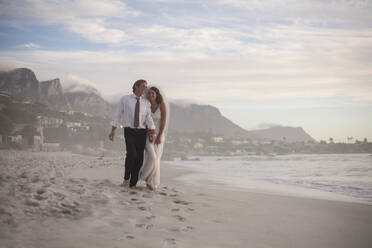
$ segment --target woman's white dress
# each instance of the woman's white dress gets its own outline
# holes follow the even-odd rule
[[[161,144],[155,144],[155,140],[151,143],[149,142],[149,138],[147,138],[145,148],[145,152],[144,161],[139,174],[141,180],[143,180],[154,189],[158,188],[160,184],[160,162],[163,151],[164,141],[164,133],[161,138]],[[156,131],[156,135],[158,135],[160,129],[161,123],[161,111],[159,106],[154,113],[151,113],[155,126]]]

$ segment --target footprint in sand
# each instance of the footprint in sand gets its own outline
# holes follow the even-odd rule
[[[112,227],[122,227],[124,224],[122,222],[116,221],[111,221],[110,224]]]
[[[182,230],[185,231],[193,230],[196,228],[192,226],[185,226],[187,227]]]
[[[136,224],[136,227],[140,228],[144,228],[148,230],[152,229],[153,225],[154,224]]]
[[[180,211],[180,209],[179,208],[175,208],[170,211],[177,212],[175,211]]]
[[[186,218],[182,217],[184,216],[177,215],[172,216],[174,217],[178,220],[183,222],[186,221]]]
[[[165,244],[171,245],[175,245],[176,244],[176,240],[173,238],[169,238],[164,240]]]
[[[187,205],[191,204],[189,202],[181,200],[174,200],[173,202],[177,204]]]
[[[151,198],[154,196],[150,194],[143,194],[142,197],[145,198]]]
[[[158,194],[165,196],[167,196],[167,193],[163,192],[161,192]]]
[[[33,207],[37,207],[41,205],[37,202],[30,199],[29,199],[25,201],[25,205]]]
[[[41,195],[45,193],[47,191],[44,189],[39,189],[38,191],[37,189],[37,194]]]
[[[178,227],[172,227],[168,229],[170,232],[179,232],[182,230]]]
[[[151,216],[147,216],[146,219],[151,220],[156,218],[157,217],[153,215]]]
[[[127,235],[126,238],[129,239],[135,239],[135,237],[131,235]]]
[[[49,197],[45,196],[44,196],[37,194],[34,196],[35,199],[40,201],[45,200]]]
[[[137,208],[140,209],[142,211],[147,211],[152,209],[149,207],[141,206]]]

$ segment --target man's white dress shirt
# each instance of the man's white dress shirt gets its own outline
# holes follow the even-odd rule
[[[116,127],[121,125],[125,127],[135,128],[134,126],[135,106],[137,101],[137,97],[134,93],[130,95],[127,95],[122,97],[119,102],[115,113],[114,118],[111,123],[111,127],[112,126]],[[151,103],[143,96],[141,96],[139,101],[140,101],[139,121],[139,125],[137,128],[144,128],[155,129],[155,126],[151,116]]]

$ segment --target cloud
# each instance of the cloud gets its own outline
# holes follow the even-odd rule
[[[220,28],[209,27],[191,28],[177,28],[158,25],[153,25],[149,27],[138,28],[138,27],[127,30],[127,32],[130,37],[125,41],[125,45],[134,46],[140,46],[152,49],[168,50],[175,50],[183,52],[190,51],[213,51],[236,50],[242,47],[243,43],[238,38],[234,37],[234,33],[233,31]]]
[[[39,45],[32,43],[26,43],[25,45],[24,43],[22,47],[31,49],[35,49],[36,47],[36,49],[41,48]]]
[[[78,92],[93,93],[97,95],[101,95],[97,88],[96,84],[89,80],[76,75],[74,75],[70,74],[64,82],[63,84],[65,88],[65,92]]]
[[[356,97],[368,101],[372,101],[371,64],[371,57],[365,56],[358,56],[371,52],[371,31],[344,31],[320,30],[293,28],[280,28],[271,30],[268,40],[273,36],[282,37],[288,36],[290,41],[278,37],[277,47],[267,46],[261,43],[253,44],[246,50],[242,49],[240,53],[229,53],[220,49],[212,53],[201,51],[184,52],[158,49],[132,52],[118,49],[98,52],[86,51],[54,51],[38,50],[11,52],[0,52],[0,58],[4,61],[22,61],[23,65],[27,63],[33,68],[35,64],[55,71],[59,67],[61,77],[70,73],[86,78],[93,78],[99,88],[107,94],[114,94],[120,82],[131,82],[142,77],[158,84],[165,90],[169,96],[182,96],[182,98],[191,98],[195,101],[241,101],[254,101],[274,99],[288,99],[322,97],[326,98],[337,97]],[[298,33],[303,33],[302,38],[296,37]],[[260,36],[260,32],[254,35]]]
[[[118,29],[109,28],[105,27],[105,26],[102,20],[95,20],[93,21],[85,19],[74,19],[76,20],[69,22],[71,23],[66,23],[69,30],[75,33],[79,34],[88,40],[92,42],[98,43],[102,43],[117,44],[125,40],[125,36],[126,36],[124,32]]]
[[[26,1],[21,4],[17,1],[4,1],[0,4],[12,11],[3,12],[1,20],[9,19],[24,25],[43,22],[47,25],[60,25],[94,43],[116,44],[115,49],[110,46],[101,51],[67,51],[37,50],[0,52],[0,58],[11,63],[57,73],[56,77],[66,77],[70,74],[92,79],[105,94],[113,94],[118,87],[131,89],[127,85],[122,86],[121,82],[130,82],[143,77],[159,84],[171,96],[180,96],[198,101],[256,101],[272,99],[288,99],[321,97],[325,98],[340,97],[360,98],[364,101],[371,101],[372,31],[369,22],[371,17],[364,12],[370,11],[371,3],[360,1],[258,1],[222,0],[217,2],[217,7],[213,1],[161,1],[161,10],[134,10],[121,1]],[[190,8],[203,4],[203,11],[190,11],[187,17],[178,7],[186,5]],[[210,14],[222,6],[224,11]],[[149,6],[153,7],[158,5],[148,2]],[[143,18],[152,22],[141,22]],[[22,15],[20,10],[29,14]]]
[[[39,0],[31,1],[5,1],[0,4],[1,9],[8,10],[1,13],[1,25],[18,27],[22,28],[28,25],[60,25],[68,30],[81,36],[92,42],[115,44],[124,40],[125,32],[114,27],[115,26],[111,19],[124,19],[130,16],[137,16],[141,12],[130,9],[126,6],[124,2],[116,0],[85,0],[45,1]]]
[[[358,0],[354,0],[346,1],[342,0],[334,1],[323,1],[303,0],[299,1],[293,0],[285,0],[281,1],[271,0],[260,1],[232,0],[218,0],[217,3],[224,6],[229,6],[243,10],[250,15],[254,17],[259,21],[281,21],[299,22],[311,24],[326,25],[337,23],[348,24],[364,24],[372,22],[372,16],[370,15],[372,8],[372,4],[370,1]]]

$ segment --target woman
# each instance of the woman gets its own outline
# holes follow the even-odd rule
[[[156,128],[155,131],[155,135],[148,137],[145,148],[146,153],[143,165],[140,172],[140,179],[146,181],[147,188],[151,190],[155,190],[160,184],[160,162],[163,151],[164,139],[164,133],[166,125],[167,112],[167,108],[163,98],[158,88],[152,86],[147,93],[147,97],[151,104],[151,114]]]

